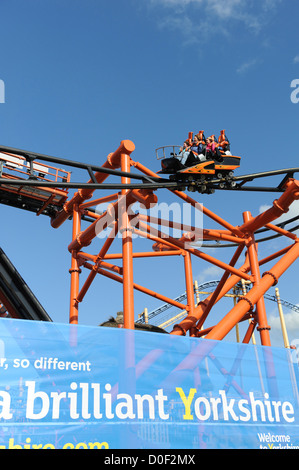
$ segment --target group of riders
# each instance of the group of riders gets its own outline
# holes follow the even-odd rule
[[[219,162],[223,161],[223,155],[231,155],[230,150],[230,143],[225,133],[225,130],[221,130],[217,141],[215,134],[205,138],[204,131],[200,131],[193,137],[192,133],[189,134],[189,138],[184,142],[177,157],[183,167],[188,167],[209,160],[215,160]]]

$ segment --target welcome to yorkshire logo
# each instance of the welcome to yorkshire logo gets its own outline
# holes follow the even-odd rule
[[[5,103],[5,86],[4,81],[0,79],[0,104],[3,103],[1,104]]]

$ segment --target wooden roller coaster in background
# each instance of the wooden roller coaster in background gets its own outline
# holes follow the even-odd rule
[[[137,290],[186,311],[187,315],[172,328],[171,335],[189,335],[193,337],[221,340],[241,322],[247,322],[248,326],[242,342],[248,343],[257,330],[262,345],[270,346],[270,327],[268,323],[264,297],[268,290],[277,284],[280,278],[299,257],[299,240],[293,232],[297,227],[287,230],[284,225],[274,223],[281,215],[286,213],[293,202],[299,199],[299,181],[293,177],[299,168],[293,168],[233,177],[234,186],[227,188],[216,178],[203,183],[210,189],[214,190],[279,192],[280,196],[269,209],[256,216],[244,210],[242,226],[235,226],[185,193],[181,182],[165,179],[131,158],[136,146],[130,140],[123,140],[117,150],[109,154],[102,167],[86,164],[18,149],[0,146],[0,202],[49,216],[53,228],[58,229],[67,219],[72,219],[73,228],[72,239],[68,247],[71,257],[71,278],[69,323],[78,323],[80,305],[93,282],[103,276],[123,285],[123,302],[124,328],[134,329],[134,291]],[[186,293],[186,301],[177,301],[137,283],[133,275],[133,260],[173,256],[182,258],[184,267],[184,289]],[[159,188],[166,188],[177,198],[201,213],[220,228],[216,229],[189,227],[179,222],[154,218],[132,211],[132,205],[138,202],[148,209],[158,202],[158,192]],[[221,268],[223,274],[213,292],[204,300],[196,304],[194,296],[192,264],[197,259]],[[206,319],[211,317],[215,305],[230,291],[242,281],[248,282],[251,288],[238,298],[238,302],[212,327],[205,328]],[[259,260],[256,238],[263,230],[285,239],[286,247]],[[202,237],[203,244],[214,242],[234,247],[234,255],[226,263],[198,248],[195,243]],[[56,165],[84,170],[90,176],[86,183],[70,182],[70,172],[59,173]],[[153,243],[151,251],[133,252],[133,233]],[[253,180],[280,175],[284,177],[277,186],[248,186]],[[182,231],[180,238],[174,238],[164,231],[165,226],[170,226]],[[121,236],[121,253],[111,253],[110,249],[115,239]],[[101,215],[95,211],[95,207],[102,202],[110,202],[109,207]],[[111,227],[110,235],[104,239],[99,250],[99,232]],[[119,190],[115,193],[94,198],[95,190]],[[103,183],[109,175],[121,177],[120,183]],[[81,282],[83,267],[90,274]],[[72,197],[68,197],[69,188],[78,189]],[[241,267],[236,267],[243,253],[245,260]],[[90,254],[90,244],[96,248],[96,254]],[[88,223],[87,228],[82,229],[82,220]]]

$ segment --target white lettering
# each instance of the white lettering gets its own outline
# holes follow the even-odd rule
[[[26,381],[25,384],[28,388],[26,418],[35,420],[44,418],[47,414],[49,410],[50,402],[49,398],[46,392],[41,391],[35,392],[35,381]],[[40,411],[35,411],[36,407],[40,409]],[[38,404],[42,405],[38,407]],[[41,399],[41,404],[40,402]]]
[[[5,85],[3,80],[0,80],[0,103],[5,103]]]
[[[290,422],[294,422],[295,419],[293,415],[292,417],[287,416],[291,414],[294,415],[294,409],[291,403],[287,401],[282,404],[282,413],[283,417],[285,420],[286,421],[290,423]]]
[[[143,395],[136,394],[135,396],[137,403],[137,413],[138,419],[143,419],[144,415],[144,406],[145,399],[148,404],[149,416],[150,419],[155,419],[154,402],[154,398],[150,395],[147,394]]]
[[[7,420],[11,419],[13,415],[12,414],[10,410],[11,400],[10,394],[8,392],[4,391],[0,391],[0,418],[6,419]]]
[[[293,79],[291,83],[291,88],[295,88],[295,90],[291,92],[290,98],[292,103],[297,104],[299,101],[299,79]]]
[[[116,416],[120,418],[121,419],[125,419],[130,418],[128,419],[133,419],[135,418],[135,414],[133,412],[133,404],[132,397],[126,393],[122,393],[117,395],[117,399],[124,399],[124,402],[118,403],[116,406],[115,410]],[[127,411],[122,412],[123,409]]]
[[[46,415],[50,419],[61,419],[61,411],[68,409],[70,420],[111,419],[130,420],[148,418],[152,420],[158,419],[165,420],[169,419],[166,406],[169,398],[164,394],[164,389],[158,389],[154,396],[147,394],[142,395],[138,394],[133,395],[126,393],[116,394],[109,383],[104,385],[105,392],[101,394],[101,384],[84,382],[80,383],[70,382],[69,391],[57,391],[47,392],[37,388],[35,381],[26,381],[27,395],[26,418],[33,420],[43,419]],[[290,401],[270,401],[268,392],[261,398],[256,398],[253,392],[249,392],[248,399],[228,396],[225,390],[218,390],[218,396],[213,397],[196,395],[198,391],[194,388],[184,391],[179,386],[176,390],[182,403],[178,404],[182,420],[216,421],[220,420],[238,422],[261,422],[278,423],[282,422],[293,423],[295,419],[294,407]],[[0,418],[12,419],[11,406],[11,398],[9,393],[2,391],[0,395]],[[172,403],[171,410],[175,409]]]
[[[169,418],[169,414],[166,414],[164,411],[164,402],[167,401],[167,397],[164,395],[163,394],[163,389],[159,389],[155,398],[158,402],[158,407],[159,417],[164,420],[165,420]]]
[[[218,392],[220,394],[222,398],[223,408],[224,419],[227,420],[229,420],[229,413],[234,421],[238,421],[239,419],[238,417],[233,410],[234,404],[236,400],[234,399],[230,399],[229,404],[227,401],[226,392],[222,390]]]
[[[196,399],[194,405],[195,413],[199,420],[208,420],[211,414],[211,409],[209,401],[205,398],[204,397],[200,397]],[[205,409],[205,413],[204,411]]]

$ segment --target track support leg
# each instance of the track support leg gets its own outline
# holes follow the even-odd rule
[[[76,250],[71,252],[72,257],[71,264],[71,268],[69,271],[71,275],[70,298],[70,304],[69,323],[74,324],[78,324],[78,303],[77,299],[79,292],[79,277],[81,270],[79,266],[79,262]],[[73,209],[73,240],[77,237],[81,229],[81,215],[78,208],[78,205],[75,205]]]
[[[121,225],[122,241],[123,267],[123,304],[124,324],[124,328],[130,329],[134,329],[134,294],[133,271],[133,259],[132,236],[132,230],[129,219],[127,204],[123,202],[120,212]],[[121,171],[130,172],[130,155],[123,153],[121,156]],[[123,177],[121,179],[123,184],[129,183],[131,178]],[[122,190],[122,195],[126,194],[128,190]]]

